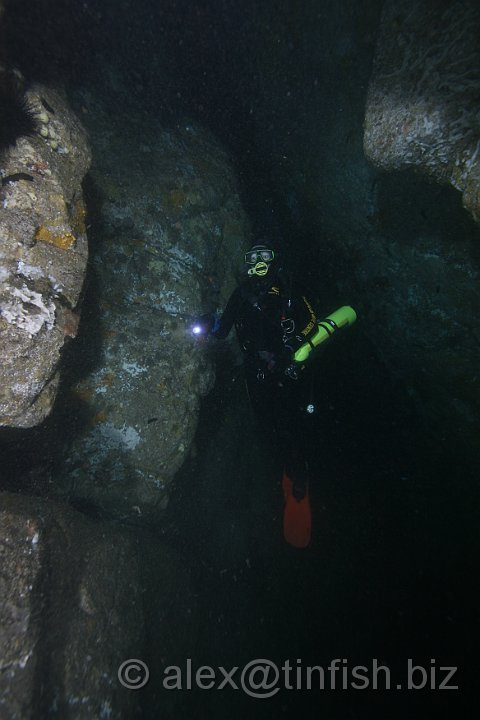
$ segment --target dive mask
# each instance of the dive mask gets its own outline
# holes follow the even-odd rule
[[[245,254],[245,263],[250,264],[255,264],[260,261],[267,262],[273,261],[274,257],[274,251],[266,248],[264,249],[253,249],[246,253]]]
[[[274,251],[267,248],[261,248],[257,249],[253,249],[246,253],[245,254],[245,263],[254,266],[248,269],[248,276],[256,275],[261,277],[266,275],[269,269],[269,264],[274,260]]]

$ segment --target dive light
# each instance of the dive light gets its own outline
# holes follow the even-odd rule
[[[218,325],[218,319],[215,313],[206,313],[195,318],[190,328],[191,332],[194,336],[199,337],[206,336],[215,331],[215,330]]]

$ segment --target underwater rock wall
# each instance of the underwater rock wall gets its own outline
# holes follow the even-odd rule
[[[117,669],[127,658],[142,657],[144,650],[144,630],[138,561],[134,539],[125,529],[114,529],[106,524],[99,525],[67,507],[40,499],[2,493],[0,512],[0,646],[2,650],[0,669],[0,718],[56,717],[81,719],[137,717],[137,697],[118,683]]]
[[[366,102],[364,144],[367,158],[383,170],[416,170],[379,177],[372,186],[370,259],[364,258],[356,270],[357,279],[369,289],[376,323],[372,335],[389,367],[393,367],[406,384],[434,437],[447,441],[453,437],[466,454],[478,459],[480,392],[478,378],[478,344],[480,340],[480,322],[475,309],[480,307],[478,234],[454,208],[453,197],[440,187],[423,185],[419,179],[421,173],[441,184],[448,184],[461,191],[463,206],[480,222],[480,9],[477,2],[385,2]],[[391,329],[391,340],[386,343],[377,324]]]
[[[449,183],[462,192],[464,205],[480,223],[480,7],[475,0],[463,2],[430,2],[414,0],[386,1],[384,8],[377,44],[373,73],[370,80],[365,117],[365,153],[378,168],[393,170],[413,167],[442,183]]]
[[[54,484],[55,490],[78,502],[89,503],[116,517],[142,519],[147,513],[156,513],[168,503],[168,485],[188,454],[196,429],[200,398],[211,388],[215,374],[207,345],[194,339],[190,330],[193,316],[221,307],[235,283],[233,275],[248,227],[237,194],[235,176],[225,152],[207,133],[186,122],[174,129],[165,129],[152,117],[126,112],[114,120],[95,98],[85,97],[84,102],[93,145],[91,202],[92,210],[92,273],[89,294],[91,305],[82,328],[84,353],[77,356],[77,376],[64,403],[66,420],[73,425]]]
[[[57,393],[64,343],[76,334],[79,301],[86,270],[88,251],[84,218],[85,214],[81,183],[90,165],[90,153],[84,129],[59,92],[40,85],[33,85],[26,94],[28,112],[35,117],[37,129],[31,137],[19,137],[14,145],[0,152],[0,397],[0,426],[26,428],[39,424],[50,412]]]

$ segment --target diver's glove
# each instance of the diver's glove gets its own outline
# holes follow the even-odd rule
[[[218,315],[214,312],[208,313],[198,316],[194,321],[191,328],[192,334],[199,337],[205,337],[215,333],[219,329],[220,323]]]

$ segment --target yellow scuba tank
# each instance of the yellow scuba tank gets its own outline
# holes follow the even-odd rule
[[[357,316],[354,310],[351,306],[343,306],[318,323],[317,329],[309,339],[297,349],[293,356],[294,361],[298,363],[305,362],[313,349],[326,340],[338,329],[352,325],[355,321]]]

